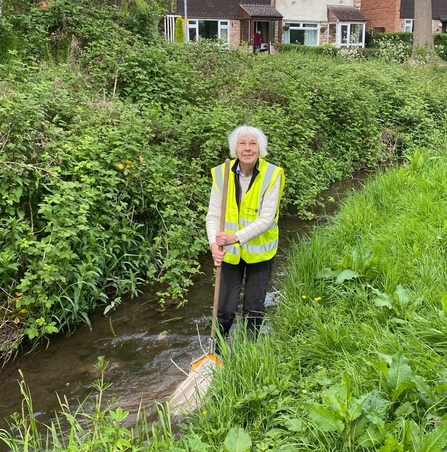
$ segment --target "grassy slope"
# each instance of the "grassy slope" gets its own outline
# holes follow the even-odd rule
[[[226,426],[246,428],[257,450],[419,450],[431,450],[429,444],[447,445],[444,418],[446,412],[445,385],[447,370],[443,357],[446,348],[447,276],[445,256],[447,200],[445,194],[445,177],[447,158],[443,149],[432,152],[417,151],[408,165],[390,171],[367,184],[362,192],[353,194],[341,209],[333,225],[316,229],[311,238],[294,245],[284,283],[284,294],[272,319],[277,333],[261,338],[258,344],[237,341],[234,357],[226,357],[224,370],[216,379],[216,385],[204,411],[194,421],[194,431],[219,450],[229,430]]]

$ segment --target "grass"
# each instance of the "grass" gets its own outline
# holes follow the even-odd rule
[[[21,386],[28,411],[16,416],[10,431],[1,431],[0,438],[13,450],[76,450],[219,451],[364,451],[368,450],[417,452],[443,450],[447,445],[447,367],[445,363],[447,320],[447,274],[445,254],[447,235],[447,202],[445,176],[447,172],[447,149],[445,145],[434,151],[420,149],[408,158],[408,163],[379,175],[346,200],[330,226],[317,226],[311,235],[292,246],[279,302],[268,321],[273,331],[252,342],[241,328],[231,338],[231,348],[223,348],[224,367],[216,372],[213,385],[200,409],[184,417],[181,438],[174,438],[169,412],[160,405],[160,420],[149,427],[142,414],[137,426],[130,430],[123,427],[124,411],[103,402],[105,362],[98,363],[102,377],[95,382],[96,402],[92,413],[85,413],[81,407],[72,412],[62,403],[60,416],[43,437],[32,415],[32,403],[28,388]]]

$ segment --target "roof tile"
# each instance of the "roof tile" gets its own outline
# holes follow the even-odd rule
[[[366,18],[361,12],[358,8],[352,7],[340,6],[336,6],[328,5],[328,17],[330,21],[333,15],[337,20],[342,21],[366,21]]]

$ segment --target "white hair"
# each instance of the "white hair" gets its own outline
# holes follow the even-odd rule
[[[236,152],[237,144],[240,136],[247,136],[256,137],[259,148],[260,153],[260,157],[263,158],[267,156],[267,150],[268,140],[264,133],[260,129],[246,125],[244,125],[237,128],[229,135],[228,140],[230,152],[230,156],[233,158],[237,158]]]

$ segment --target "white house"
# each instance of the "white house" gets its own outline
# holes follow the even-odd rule
[[[316,46],[326,44],[332,44],[338,47],[364,47],[366,27],[366,18],[360,10],[360,0],[334,0],[330,1],[324,0],[276,0],[275,7],[283,15],[283,43],[288,44],[297,44],[309,46]]]

